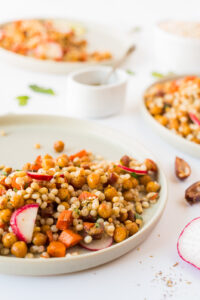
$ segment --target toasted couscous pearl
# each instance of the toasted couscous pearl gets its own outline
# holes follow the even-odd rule
[[[47,226],[48,225],[52,225],[54,222],[53,218],[47,218],[46,221]]]
[[[11,251],[7,248],[3,248],[2,250],[1,248],[1,254],[4,255],[8,255],[10,252]]]
[[[43,209],[45,209],[47,206],[47,202],[43,202],[40,207]]]
[[[25,194],[24,197],[24,199],[28,199],[32,196],[29,194]]]
[[[16,183],[19,185],[23,185],[24,183],[24,179],[21,177],[17,177],[16,179]]]
[[[61,186],[61,188],[68,188],[68,184],[66,183],[62,183]]]
[[[59,203],[60,205],[61,201],[59,197],[55,197],[55,201],[58,205]]]
[[[58,230],[56,226],[57,225],[52,225],[51,228],[52,233],[53,232],[57,232]]]
[[[53,240],[57,240],[59,235],[56,233],[54,233],[53,236]]]
[[[53,193],[49,193],[48,196],[49,199],[51,200],[55,200],[55,195]]]
[[[39,183],[33,182],[31,184],[31,188],[34,190],[39,190],[40,188],[38,184]]]
[[[51,193],[55,195],[59,194],[58,193],[58,189],[55,188],[51,190]]]
[[[27,253],[25,257],[26,258],[34,258],[34,255],[31,253]]]
[[[61,204],[59,206],[58,204],[57,211],[60,212],[61,212],[65,210],[65,206]]]
[[[31,196],[32,199],[36,199],[40,198],[40,197],[39,193],[33,193]]]
[[[88,244],[92,242],[92,237],[88,235],[84,238],[84,242]]]
[[[48,196],[46,194],[42,194],[41,198],[42,198],[43,201],[47,201],[48,200]]]
[[[36,201],[37,204],[41,205],[42,203],[42,201],[39,197]]]
[[[9,185],[12,183],[12,179],[9,177],[8,176],[5,180],[5,182],[8,186]]]
[[[39,189],[39,193],[43,194],[47,194],[48,193],[48,189],[45,187],[43,187]]]
[[[86,216],[90,213],[89,212],[87,208],[83,208],[81,211],[82,216]]]
[[[83,225],[81,224],[77,224],[76,226],[76,230],[79,231],[83,230]]]
[[[45,223],[45,219],[41,218],[40,221],[41,225],[44,225]]]
[[[29,188],[26,188],[26,193],[31,194],[33,193],[33,189],[31,187],[27,187]]]
[[[95,216],[94,217],[97,215],[97,211],[92,209],[90,212],[91,216]]]
[[[54,219],[55,218],[58,218],[60,214],[61,213],[57,212],[53,214]]]
[[[149,207],[149,203],[147,201],[143,201],[142,204],[143,209],[144,208],[148,208]]]
[[[68,187],[68,191],[71,193],[75,191],[74,190],[73,186],[69,185]]]

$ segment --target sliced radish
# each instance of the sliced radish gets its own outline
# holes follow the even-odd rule
[[[137,174],[147,174],[147,171],[145,170],[138,170],[126,167],[127,166],[118,165],[116,166],[128,172],[134,173]]]
[[[53,177],[52,175],[43,174],[32,172],[27,172],[27,174],[30,178],[38,180],[46,181],[50,181]]]
[[[27,172],[27,175],[31,178],[37,180],[46,181],[50,181],[53,177],[52,175],[42,174],[34,172]],[[60,177],[64,178],[64,174],[60,174]]]
[[[104,234],[100,240],[94,240],[90,243],[88,244],[83,241],[80,242],[80,246],[90,251],[97,251],[110,247],[113,243],[113,238],[105,234]]]
[[[32,239],[33,231],[37,214],[39,205],[37,204],[28,204],[18,209],[12,214],[10,222],[11,227],[13,232],[15,233],[19,240],[24,241],[28,243],[30,243]]]
[[[189,113],[190,118],[193,122],[194,123],[199,126],[200,126],[200,121],[195,114],[191,113]]]
[[[63,57],[63,52],[62,48],[58,43],[54,42],[52,42],[48,41],[48,42],[41,43],[36,47],[35,52],[36,56],[40,58],[44,58],[48,59],[59,60]]]
[[[182,231],[179,237],[177,245],[177,248],[179,256],[186,262],[190,264],[199,269],[200,269],[200,217],[198,217],[189,222]]]

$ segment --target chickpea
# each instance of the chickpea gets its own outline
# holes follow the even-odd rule
[[[118,195],[117,190],[113,187],[109,185],[105,190],[104,192],[106,200],[111,201],[113,197],[117,196]]]
[[[10,218],[11,218],[12,212],[10,209],[2,209],[4,210],[0,211],[0,219],[4,222],[6,223],[9,222]]]
[[[82,188],[82,187],[86,182],[85,176],[83,175],[78,175],[80,176],[72,177],[71,180],[71,184],[76,188]]]
[[[169,128],[172,129],[178,130],[179,126],[179,121],[176,119],[170,119],[169,122]]]
[[[154,106],[150,108],[150,113],[153,115],[160,115],[162,112],[163,108],[162,107]]]
[[[44,234],[39,232],[35,234],[34,235],[33,240],[33,244],[37,246],[41,246],[46,244],[47,238],[48,237]]]
[[[148,182],[148,183],[146,187],[146,191],[149,193],[150,192],[155,192],[159,191],[160,187],[160,186],[157,182],[153,181],[152,181]]]
[[[16,194],[12,196],[10,200],[11,203],[14,208],[18,208],[23,206],[24,204],[24,199],[22,195],[20,195]]]
[[[15,242],[12,246],[11,249],[11,253],[15,256],[19,258],[24,258],[26,256],[27,252],[27,246],[25,242],[23,241],[17,241],[19,242]]]
[[[42,225],[41,230],[44,234],[45,233],[49,230],[50,230],[50,226],[45,224],[46,225]]]
[[[61,152],[65,149],[64,148],[65,145],[63,141],[56,141],[54,144],[54,150],[57,152]]]
[[[140,184],[141,184],[145,186],[151,181],[152,181],[151,177],[148,175],[147,175],[140,176],[140,180],[139,178]]]
[[[182,124],[181,126],[182,130],[180,132],[180,130],[178,131],[184,135],[182,136],[186,136],[190,134],[191,133],[191,129],[188,124],[184,123],[186,124]]]
[[[60,204],[64,206],[67,211],[70,207],[70,205],[66,202],[61,202]]]
[[[121,213],[120,216],[120,221],[122,222],[126,221],[128,217],[128,213],[126,211],[125,213]]]
[[[65,154],[63,154],[57,158],[56,161],[57,165],[62,168],[67,166],[69,161],[68,156]]]
[[[137,179],[133,177],[131,177],[132,184],[132,188],[136,188],[137,187],[139,183],[138,179]]]
[[[102,218],[106,219],[110,217],[112,213],[112,211],[111,204],[106,202],[102,202],[104,203],[101,203],[98,209],[98,213]]]
[[[139,229],[137,224],[134,222],[130,222],[132,223],[126,224],[126,228],[128,231],[130,236],[134,235]]]
[[[71,197],[70,196],[68,189],[64,188],[60,188],[62,189],[59,189],[57,196],[62,200],[67,200]]]
[[[168,124],[168,120],[167,117],[160,115],[156,115],[155,118],[161,125],[166,126]]]
[[[135,209],[138,214],[142,214],[143,210],[142,206],[140,202],[136,202]]]
[[[4,247],[9,248],[11,248],[14,243],[17,242],[17,238],[15,234],[11,232],[10,233],[6,233],[3,237],[2,240]]]
[[[87,180],[88,186],[92,189],[93,189],[97,188],[100,182],[100,175],[96,173],[91,173],[93,174],[88,175]]]
[[[133,183],[131,179],[131,178],[127,179],[124,180],[122,186],[123,184],[123,188],[128,190],[132,188],[133,188]]]
[[[54,168],[55,167],[55,163],[53,159],[49,158],[45,159],[43,159],[42,162],[42,168],[45,170],[49,170],[47,169]]]
[[[129,191],[125,191],[123,194],[125,200],[128,201],[134,201],[135,197],[134,193],[130,190]]]
[[[117,227],[115,230],[114,235],[114,241],[118,243],[121,242],[126,239],[127,235],[127,229],[125,227],[119,226],[121,227]]]
[[[2,196],[0,198],[0,210],[5,209],[7,207],[7,203],[8,201],[6,197]]]

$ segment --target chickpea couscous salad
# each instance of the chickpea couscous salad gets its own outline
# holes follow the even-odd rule
[[[6,50],[25,56],[43,60],[52,60],[58,62],[99,62],[111,59],[113,55],[108,51],[99,51],[99,49],[95,49],[95,51],[88,51],[88,40],[80,37],[83,33],[84,29],[77,25],[72,25],[54,20],[43,20],[31,19],[29,20],[18,20],[2,25],[0,29],[0,47]]]
[[[114,162],[105,160],[101,157],[85,150],[81,151],[72,155],[61,154],[55,158],[48,154],[37,157],[34,163],[26,163],[21,170],[16,170],[9,167],[1,166],[0,177],[0,255],[12,255],[19,258],[38,258],[65,257],[68,253],[68,249],[77,246],[92,251],[97,251],[121,242],[137,233],[143,225],[143,211],[155,203],[159,198],[160,185],[158,181],[158,169],[156,163],[149,158],[141,162],[125,154],[119,161]],[[63,141],[57,141],[54,145],[54,150],[58,153],[63,151],[64,145]],[[76,249],[74,255],[78,254]]]
[[[166,80],[162,82],[158,82],[150,87],[146,92],[144,96],[145,103],[146,107],[155,120],[168,129],[183,138],[196,144],[200,144],[200,77],[196,76],[187,76],[179,78]]]

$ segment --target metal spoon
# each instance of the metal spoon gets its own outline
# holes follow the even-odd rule
[[[102,80],[101,85],[105,85],[108,81],[109,79],[118,67],[125,61],[127,57],[135,51],[136,47],[135,45],[131,45],[127,50],[124,55],[120,60],[115,63],[111,70],[107,75],[103,81]]]

